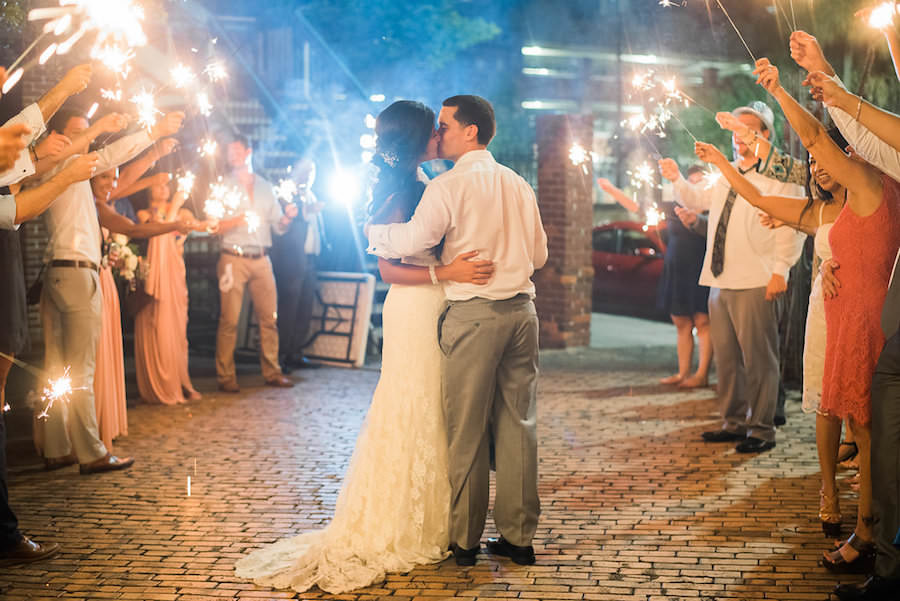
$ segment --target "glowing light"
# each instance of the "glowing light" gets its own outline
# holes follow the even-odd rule
[[[191,497],[191,476],[187,476],[187,497]]]
[[[194,187],[196,176],[190,171],[186,171],[184,174],[177,178],[177,189],[185,198],[189,197]]]
[[[383,94],[372,94],[370,97],[370,101],[373,102],[377,103],[384,102],[386,98],[387,97]]]
[[[192,70],[187,66],[181,63],[180,63],[170,71],[174,86],[179,89],[186,87],[192,83],[196,77]]]
[[[898,12],[898,5],[894,2],[884,2],[873,9],[869,17],[868,23],[871,27],[879,29],[885,29],[893,25],[894,17]]]
[[[656,170],[646,160],[631,171],[626,172],[630,177],[631,186],[639,190],[646,186],[649,188],[657,188],[660,186],[656,183],[655,176]]]
[[[24,73],[24,69],[20,67],[10,75],[6,82],[2,85],[2,93],[5,94],[9,92],[18,82],[22,77]]]
[[[659,0],[659,5],[663,7],[682,7],[686,5],[686,0],[677,1],[675,0]]]
[[[90,56],[102,64],[111,71],[124,79],[130,72],[131,68],[129,63],[135,55],[132,49],[124,49],[117,46],[104,46],[93,49]]]
[[[244,215],[245,219],[247,225],[248,233],[255,233],[259,228],[261,224],[261,219],[257,213],[253,211],[246,211]]]
[[[148,129],[152,128],[156,123],[158,114],[163,114],[155,107],[155,98],[151,92],[144,90],[132,97],[130,101],[136,105],[138,113],[138,123],[142,126]]]
[[[85,116],[89,119],[93,118],[94,114],[95,114],[99,107],[99,103],[95,102],[94,102]]]
[[[228,77],[228,74],[223,65],[219,62],[212,62],[203,70],[211,82],[215,83]]]
[[[122,98],[122,90],[120,89],[115,90],[101,89],[100,91],[102,99],[119,102]]]
[[[207,117],[211,114],[213,107],[209,100],[208,94],[205,92],[201,92],[197,94],[197,106],[198,110],[203,116]]]
[[[214,156],[217,150],[217,141],[210,139],[204,140],[199,148],[200,155],[204,157],[209,156]]]
[[[661,221],[665,220],[665,214],[659,210],[655,202],[647,212],[645,223],[642,227],[642,230],[646,232],[652,227],[658,227]]]
[[[55,52],[58,46],[57,43],[51,43],[40,56],[38,61],[40,65],[44,65]]]
[[[50,378],[42,393],[41,398],[44,406],[38,417],[42,419],[47,417],[54,404],[58,402],[68,402],[70,394],[75,390],[72,385],[72,381],[69,375],[70,367],[66,367],[61,377],[54,379]]]
[[[213,199],[207,199],[204,204],[204,213],[211,219],[220,220],[224,218],[225,214],[225,208],[221,201]]]
[[[374,152],[367,150],[363,150],[361,153],[360,158],[363,163],[370,163],[374,157]]]
[[[573,143],[569,150],[569,158],[572,164],[576,166],[581,165],[588,159],[589,155],[587,151],[578,143]]]
[[[712,170],[706,173],[705,173],[701,180],[704,186],[704,190],[708,190],[715,186],[722,176],[721,172],[714,170]]]
[[[298,187],[295,181],[291,179],[281,179],[278,184],[272,189],[276,197],[288,203],[294,203],[294,198],[298,192]]]
[[[376,147],[376,143],[377,137],[373,134],[368,133],[360,136],[359,144],[362,148],[371,150]]]
[[[366,127],[370,129],[374,129],[376,124],[376,118],[371,114],[367,114],[365,117],[365,123]]]
[[[340,169],[331,174],[328,188],[331,197],[348,207],[351,207],[359,197],[361,190],[361,186],[356,176],[345,170]]]

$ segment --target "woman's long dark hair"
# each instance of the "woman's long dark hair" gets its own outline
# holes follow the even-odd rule
[[[403,100],[393,103],[377,116],[375,128],[377,138],[375,154],[371,162],[378,170],[368,213],[374,223],[384,223],[388,221],[408,221],[414,213],[424,190],[424,184],[417,180],[417,170],[420,158],[425,152],[434,130],[435,114],[431,109],[419,102]]]
[[[811,166],[812,157],[808,154],[807,161],[807,171],[805,187],[807,198],[807,202],[800,215],[799,221],[802,222],[805,215],[812,207],[816,199],[822,200],[826,204],[831,204],[835,199],[831,193],[820,186],[813,176]],[[840,132],[836,127],[831,127],[827,132],[830,138],[840,147],[842,151],[846,149],[848,143]]]

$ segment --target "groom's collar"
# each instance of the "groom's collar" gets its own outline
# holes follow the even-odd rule
[[[476,150],[471,150],[462,155],[453,166],[457,166],[466,162],[489,159],[493,161],[494,160],[492,154],[487,149],[480,149]]]

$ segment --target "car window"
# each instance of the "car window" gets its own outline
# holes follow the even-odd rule
[[[630,255],[637,255],[638,249],[645,248],[653,249],[657,253],[659,253],[659,247],[642,232],[634,230],[627,229],[622,231],[622,237],[621,254]]]
[[[617,248],[618,230],[612,229],[608,229],[604,230],[595,230],[593,233],[593,250],[598,252],[615,253],[617,252]]]

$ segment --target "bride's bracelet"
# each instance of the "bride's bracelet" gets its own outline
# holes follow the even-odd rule
[[[439,281],[436,275],[435,266],[432,265],[428,267],[428,271],[432,284],[436,285],[440,282]]]

